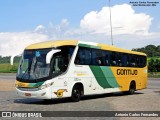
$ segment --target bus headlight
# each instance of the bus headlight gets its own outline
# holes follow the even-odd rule
[[[19,87],[16,83],[15,86],[17,89]]]
[[[54,82],[50,82],[52,83],[45,84],[39,87],[40,89],[44,89],[53,85]]]

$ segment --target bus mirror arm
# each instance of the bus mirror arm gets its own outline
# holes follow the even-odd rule
[[[52,50],[47,53],[46,58],[46,64],[49,64],[51,61],[53,54],[54,54],[61,51],[60,49],[55,49],[57,50]]]
[[[12,55],[10,59],[10,63],[12,66],[14,62],[14,58],[17,56],[21,56],[23,54],[19,54],[15,55]]]

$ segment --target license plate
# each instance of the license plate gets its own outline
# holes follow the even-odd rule
[[[25,96],[29,97],[30,95],[31,97],[31,93],[25,93]]]

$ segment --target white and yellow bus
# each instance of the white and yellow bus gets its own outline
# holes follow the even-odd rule
[[[90,42],[85,42],[73,40],[65,40],[61,41],[51,41],[33,44],[27,47],[24,51],[21,59],[19,65],[15,83],[17,94],[24,97],[46,99],[50,99],[66,97],[71,97],[72,101],[80,101],[81,96],[85,95],[100,94],[116,92],[121,92],[128,91],[129,94],[133,94],[134,91],[146,88],[147,84],[147,75],[146,54],[122,49],[112,46]]]

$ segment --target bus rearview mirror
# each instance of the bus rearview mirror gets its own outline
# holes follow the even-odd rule
[[[19,54],[15,55],[12,55],[10,59],[10,63],[12,66],[14,62],[14,58],[17,56],[21,56],[23,54]]]
[[[57,50],[51,50],[51,51],[47,53],[46,58],[46,64],[49,64],[52,58],[53,54],[54,54],[61,51],[60,49],[55,49]]]

